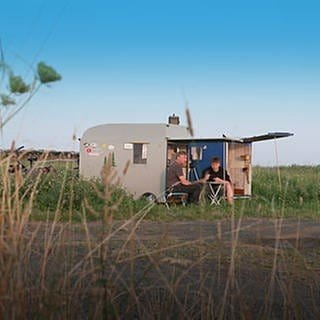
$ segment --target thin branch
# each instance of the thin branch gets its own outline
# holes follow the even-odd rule
[[[25,101],[15,110],[1,123],[0,124],[0,130],[3,129],[3,128],[15,115],[21,111],[32,98],[38,91],[40,89],[41,85],[41,83],[39,83],[39,85],[33,90]]]

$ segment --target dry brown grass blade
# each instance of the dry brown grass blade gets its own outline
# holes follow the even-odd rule
[[[188,131],[189,129],[190,134],[193,138],[194,135],[194,132],[192,124],[192,120],[189,108],[187,107],[185,111],[186,113],[187,122],[188,126]]]
[[[126,164],[123,170],[123,175],[124,177],[127,173],[129,169],[131,162],[129,159],[126,163]]]

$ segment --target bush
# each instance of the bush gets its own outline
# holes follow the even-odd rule
[[[33,206],[37,211],[46,212],[53,212],[57,210],[63,214],[72,212],[73,217],[79,216],[83,209],[89,218],[97,218],[108,208],[117,207],[117,211],[127,213],[129,209],[136,206],[132,197],[123,190],[116,186],[104,186],[101,180],[84,180],[79,177],[77,172],[73,169],[65,168],[59,168],[46,174],[42,174],[38,177],[33,175],[27,176],[24,184],[19,193],[31,192],[35,189],[35,197],[33,202]]]

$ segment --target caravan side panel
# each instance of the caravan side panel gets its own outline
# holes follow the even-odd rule
[[[99,178],[105,161],[110,158],[122,186],[137,198],[148,191],[158,196],[164,191],[165,187],[166,159],[166,139],[169,134],[180,134],[184,136],[186,131],[184,127],[177,127],[170,131],[170,126],[163,124],[107,124],[88,129],[84,134],[81,140],[80,155],[80,174],[85,178]],[[129,162],[129,167],[125,174],[123,173]]]

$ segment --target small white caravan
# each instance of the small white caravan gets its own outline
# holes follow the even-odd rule
[[[166,183],[166,170],[177,151],[186,151],[189,158],[189,163],[186,169],[186,175],[189,180],[196,180],[205,168],[209,167],[211,158],[217,155],[221,160],[222,166],[228,170],[234,185],[235,196],[251,196],[251,183],[252,172],[251,168],[252,150],[252,142],[287,137],[294,134],[285,132],[274,132],[258,136],[236,139],[226,137],[218,138],[195,138],[191,136],[187,127],[179,125],[179,119],[173,115],[169,120],[169,124],[104,124],[93,127],[85,131],[80,141],[80,175],[87,179],[101,177],[101,172],[106,159],[111,157],[113,166],[116,171],[122,185],[126,190],[137,198],[147,194],[152,194],[159,199],[164,194]],[[130,162],[128,170],[123,174],[128,162]]]

